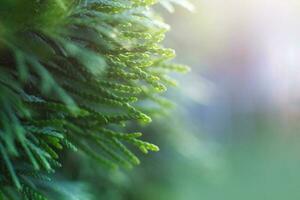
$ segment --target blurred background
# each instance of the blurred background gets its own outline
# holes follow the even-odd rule
[[[142,156],[142,164],[133,170],[125,173],[114,173],[103,185],[113,186],[99,190],[99,199],[128,200],[235,200],[296,200],[300,199],[300,100],[300,0],[195,0],[192,11],[179,7],[175,7],[176,12],[171,13],[159,7],[166,21],[172,28],[166,39],[166,46],[176,49],[178,62],[191,66],[192,72],[184,76],[175,77],[180,79],[180,88],[169,90],[167,95],[178,104],[168,116],[158,118],[144,131],[146,139],[159,145],[161,149],[160,153]]]

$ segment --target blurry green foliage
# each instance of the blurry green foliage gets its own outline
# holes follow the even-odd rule
[[[151,8],[155,1],[151,0],[57,0],[53,1],[43,0],[0,0],[0,104],[1,108],[0,119],[0,199],[26,199],[30,200],[65,199],[58,194],[66,196],[66,199],[89,199],[67,191],[67,184],[50,180],[48,176],[61,166],[61,150],[68,149],[81,152],[91,157],[105,168],[114,169],[120,166],[130,168],[140,162],[136,155],[128,149],[127,144],[135,146],[144,153],[159,150],[157,146],[139,139],[143,135],[139,132],[125,133],[124,125],[135,122],[146,123],[151,122],[150,114],[154,111],[141,102],[150,101],[157,105],[156,110],[162,110],[171,104],[159,95],[169,86],[173,86],[177,83],[166,74],[170,72],[186,72],[188,67],[169,62],[175,55],[174,50],[163,47],[160,43],[169,28]],[[83,188],[79,185],[74,185],[69,188]]]

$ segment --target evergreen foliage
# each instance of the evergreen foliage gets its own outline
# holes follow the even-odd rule
[[[136,155],[128,149],[128,145],[135,146],[144,153],[160,150],[157,146],[140,139],[142,132],[125,133],[124,125],[134,122],[149,123],[151,111],[142,102],[151,101],[159,106],[159,111],[171,104],[160,95],[167,87],[176,85],[176,81],[167,75],[171,72],[186,72],[188,67],[169,62],[175,55],[174,51],[160,45],[168,28],[151,8],[156,0],[27,0],[0,0],[0,155],[0,199],[14,199],[43,200],[49,198],[41,191],[41,185],[50,180],[48,176],[61,166],[59,158],[63,149],[82,152],[110,170],[121,166],[129,168],[140,163]],[[169,1],[163,0],[163,5],[170,7]],[[185,1],[173,1],[181,4]]]

